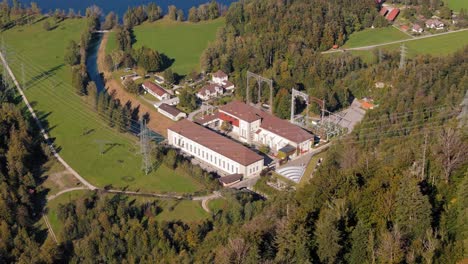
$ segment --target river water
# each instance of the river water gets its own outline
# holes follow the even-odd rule
[[[99,92],[103,91],[105,86],[104,83],[103,79],[100,73],[99,73],[97,60],[98,58],[98,53],[100,45],[102,40],[102,35],[104,35],[100,33],[96,33],[93,35],[93,39],[88,50],[86,64],[89,76],[92,81],[94,81],[97,87],[98,92]]]
[[[147,0],[35,0],[44,13],[50,10],[61,9],[68,11],[71,7],[76,12],[80,11],[84,16],[86,8],[92,5],[96,5],[100,7],[106,15],[110,11],[116,12],[119,16],[121,18],[129,6],[137,6],[154,2],[162,8],[166,13],[169,5],[174,5],[183,10],[187,17],[188,10],[193,6],[197,6],[204,3],[210,2],[212,0],[159,0],[155,1]],[[236,0],[217,0],[221,5],[228,6]],[[26,3],[30,1],[22,1]]]

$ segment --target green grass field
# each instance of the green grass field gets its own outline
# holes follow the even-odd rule
[[[400,40],[407,39],[411,38],[411,37],[391,26],[384,28],[366,29],[362,31],[356,32],[351,34],[349,39],[343,46],[343,48],[349,48],[365,46],[373,45],[387,42]]]
[[[127,187],[132,190],[138,190],[152,192],[191,192],[201,189],[200,185],[187,175],[181,175],[162,166],[156,171],[146,175],[141,171],[141,157],[138,153],[138,145],[137,138],[127,134],[122,134],[108,127],[101,117],[85,103],[84,99],[77,96],[71,86],[71,75],[69,66],[64,65],[63,58],[65,48],[69,41],[73,39],[78,40],[85,24],[85,20],[76,19],[63,21],[57,28],[48,32],[44,30],[42,21],[32,25],[13,28],[1,34],[10,51],[8,56],[15,56],[9,63],[18,78],[22,83],[23,76],[21,68],[24,64],[25,79],[28,84],[26,94],[38,115],[46,117],[50,130],[50,136],[55,140],[55,144],[60,150],[60,154],[72,167],[93,184],[102,187],[110,184],[115,188]],[[101,154],[101,144],[105,144],[102,149],[106,154]]]
[[[468,1],[466,0],[444,0],[444,2],[448,4],[449,8],[457,12],[461,10],[462,9],[468,10]]]
[[[427,54],[437,56],[449,55],[459,50],[468,45],[468,31],[457,32],[428,38],[412,40],[402,43],[381,46],[380,49],[390,51],[398,51],[403,43],[407,48],[409,57],[413,57],[418,55]],[[377,59],[373,50],[354,50],[350,51],[346,51],[356,56],[360,56],[365,62],[373,62]],[[340,56],[344,53],[338,52],[336,53],[326,54],[333,56]]]
[[[202,52],[207,47],[208,43],[215,40],[217,29],[221,27],[224,23],[224,17],[216,20],[197,23],[183,22],[176,22],[165,19],[152,23],[145,23],[134,28],[134,32],[136,41],[132,47],[137,48],[142,46],[146,46],[157,50],[158,52],[163,53],[170,58],[175,60],[172,66],[173,71],[182,74],[187,74],[194,70],[199,70],[199,63]],[[115,34],[110,32],[106,52],[110,52],[116,48]]]

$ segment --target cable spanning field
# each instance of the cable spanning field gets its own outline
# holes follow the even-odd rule
[[[194,70],[199,70],[199,65],[200,57],[203,51],[207,46],[209,42],[214,41],[216,36],[216,32],[224,23],[224,18],[220,18],[215,20],[196,23],[184,22],[176,22],[165,19],[152,23],[145,23],[134,28],[134,32],[136,41],[132,47],[137,48],[144,46],[155,49],[159,52],[163,53],[171,59],[175,59],[171,70],[180,74],[187,74]],[[109,38],[108,44],[106,52],[110,52],[116,48],[115,32],[111,32]]]
[[[42,122],[48,128],[50,134],[64,159],[89,182],[101,188],[108,185],[118,188],[127,187],[131,190],[137,190],[149,192],[167,192],[190,193],[200,189],[201,185],[189,176],[178,173],[162,165],[155,171],[146,176],[141,170],[141,157],[138,152],[137,138],[127,134],[122,134],[108,127],[106,120],[90,107],[85,97],[78,97],[71,86],[71,72],[69,66],[64,65],[63,56],[66,46],[71,39],[78,40],[80,36],[77,32],[82,32],[86,21],[78,19],[64,20],[53,31],[45,31],[40,23],[11,29],[2,33],[3,38],[8,50],[8,63],[20,81],[27,84],[25,93]],[[107,142],[102,150],[102,142]],[[35,41],[24,41],[26,39]]]

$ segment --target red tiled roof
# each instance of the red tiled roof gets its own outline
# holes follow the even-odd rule
[[[398,14],[399,14],[400,10],[397,8],[395,8],[389,12],[386,18],[389,21],[394,21]]]
[[[210,122],[215,120],[219,118],[219,112],[215,112],[215,113],[211,115],[212,114],[206,115],[204,116],[193,121],[196,123],[203,125]]]
[[[259,119],[261,119],[261,123],[260,127],[264,129],[296,143],[301,143],[307,140],[315,138],[314,136],[301,128],[275,116],[239,101],[234,101],[220,108],[219,110],[223,111],[240,119],[250,123]]]
[[[242,174],[233,174],[219,178],[219,180],[222,184],[227,185],[232,184],[241,180],[242,180],[243,176]]]
[[[175,107],[167,104],[165,103],[163,103],[158,107],[162,110],[166,112],[175,117],[179,114],[183,112],[181,111]]]
[[[222,71],[220,70],[219,70],[215,73],[213,73],[213,76],[219,78],[224,78],[228,77],[228,75]]]
[[[380,15],[385,16],[387,14],[388,10],[386,7],[382,7],[379,13]]]
[[[219,109],[249,123],[253,122],[262,118],[263,117],[256,112],[260,110],[253,107],[251,107],[244,103],[239,101],[232,101],[232,102],[221,107]],[[256,111],[252,111],[252,108],[255,110]]]
[[[247,166],[264,159],[263,157],[239,143],[236,142],[214,132],[202,126],[196,124],[186,119],[180,121],[168,128],[168,129],[202,145],[242,165]]]
[[[143,84],[146,88],[156,93],[157,95],[162,96],[167,93],[163,88],[158,85],[148,81],[147,81],[143,83]]]
[[[232,87],[235,85],[233,83],[229,81],[225,81],[223,87],[225,88]]]

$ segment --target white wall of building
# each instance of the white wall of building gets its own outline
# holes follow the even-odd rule
[[[217,168],[228,174],[242,174],[246,177],[251,177],[259,174],[263,169],[264,161],[262,159],[252,164],[245,166],[234,161],[212,150],[173,131],[168,130],[168,138],[169,144],[174,146],[180,149],[184,152]]]

